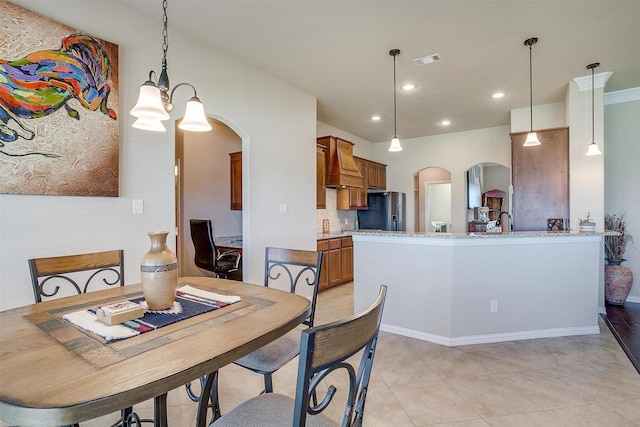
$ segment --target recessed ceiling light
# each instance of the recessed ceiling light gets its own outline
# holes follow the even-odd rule
[[[413,61],[416,66],[420,66],[440,61],[441,57],[438,53],[430,55],[419,58],[414,59]]]
[[[451,123],[451,121],[445,119],[440,122],[441,125],[446,126],[450,125]]]
[[[492,98],[496,99],[504,97],[505,94],[502,92],[497,92],[492,95]]]
[[[374,121],[378,121],[382,118],[378,115],[375,115],[371,117],[371,120]]]
[[[412,83],[406,83],[408,84],[404,84],[401,88],[406,91],[408,91],[412,90],[416,88],[416,85]]]

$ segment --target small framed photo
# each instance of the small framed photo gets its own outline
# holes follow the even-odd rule
[[[564,231],[565,229],[564,219],[550,218],[549,217],[547,224],[547,230],[550,231]]]

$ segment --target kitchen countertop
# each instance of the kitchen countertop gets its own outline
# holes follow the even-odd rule
[[[554,232],[542,231],[530,231],[500,232],[481,232],[453,233],[429,232],[425,233],[371,230],[360,230],[349,233],[355,236],[361,235],[366,236],[395,237],[430,238],[439,239],[476,239],[499,238],[524,238],[531,237],[540,238],[540,237],[549,238],[587,236],[598,236],[617,235],[617,232],[613,231],[580,232],[568,231],[558,231]]]
[[[227,236],[215,237],[214,240],[216,246],[225,247],[229,248],[242,249],[242,244],[243,238],[242,234],[237,236]]]
[[[351,236],[354,232],[355,231],[343,231],[339,233],[318,233],[317,236],[317,240],[324,240],[334,238],[338,238]]]

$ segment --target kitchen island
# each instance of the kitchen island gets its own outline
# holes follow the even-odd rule
[[[381,330],[449,346],[548,337],[599,333],[598,320],[599,308],[603,307],[604,233],[544,232],[476,233],[422,233],[359,231],[353,233],[354,251],[354,310],[359,313],[373,298],[381,283],[389,286]]]

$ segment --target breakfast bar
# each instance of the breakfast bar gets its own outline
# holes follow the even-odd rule
[[[381,330],[449,346],[549,337],[599,333],[598,321],[599,307],[603,305],[603,237],[607,233],[545,232],[476,233],[421,233],[361,231],[353,233],[354,251],[354,310],[361,310],[373,297],[380,284],[387,284],[389,290]]]

